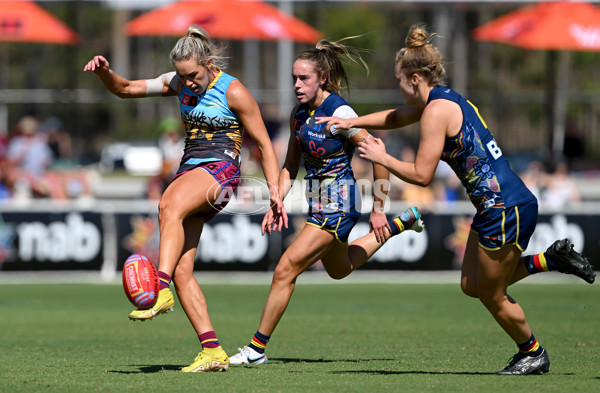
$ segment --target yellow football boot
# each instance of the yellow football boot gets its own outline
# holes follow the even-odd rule
[[[142,320],[140,321],[150,320],[154,319],[154,317],[160,314],[166,313],[174,309],[174,298],[172,293],[169,288],[165,288],[161,290],[160,289],[157,300],[155,304],[152,308],[146,309],[137,309],[133,311],[129,314],[129,319],[134,320]]]
[[[189,366],[182,368],[180,372],[198,372],[221,371],[227,371],[229,367],[229,358],[221,346],[214,348],[205,348],[198,354],[193,363]]]

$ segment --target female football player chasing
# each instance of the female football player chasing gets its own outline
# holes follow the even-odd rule
[[[104,57],[96,56],[84,66],[84,71],[92,71],[97,74],[110,92],[122,98],[136,98],[156,96],[178,96],[182,117],[186,131],[186,141],[184,155],[176,175],[162,195],[159,206],[160,245],[158,273],[160,280],[160,290],[156,304],[150,309],[132,311],[128,317],[133,320],[147,320],[173,309],[174,301],[170,286],[172,276],[182,306],[197,334],[203,348],[191,365],[183,368],[182,372],[215,371],[228,370],[229,358],[220,345],[209,318],[206,300],[193,274],[196,251],[204,224],[222,210],[237,186],[240,176],[240,153],[243,130],[247,131],[260,150],[263,170],[269,187],[274,227],[287,226],[287,217],[277,190],[278,162],[256,102],[247,89],[236,79],[222,71],[223,61],[220,50],[202,29],[192,25],[171,51],[170,58],[175,70],[150,80],[128,80],[114,73]]]
[[[534,231],[538,214],[537,200],[511,168],[477,110],[471,103],[454,91],[440,85],[445,75],[442,54],[429,42],[432,37],[425,28],[415,25],[410,28],[406,41],[407,46],[397,53],[395,71],[401,93],[407,104],[420,106],[423,110],[420,122],[420,142],[415,162],[402,162],[386,154],[384,143],[378,138],[369,138],[359,143],[358,148],[361,157],[384,166],[393,174],[409,183],[425,186],[431,182],[440,159],[448,163],[460,179],[477,211],[473,219],[462,266],[461,286],[464,293],[480,300],[502,328],[517,344],[519,351],[499,374],[536,374],[548,372],[550,363],[547,353],[534,336],[518,303],[507,294],[507,287],[531,274],[553,270],[576,275],[591,284],[596,277],[587,259],[575,251],[567,239],[557,241],[543,253],[522,258],[521,253],[525,250]],[[340,128],[363,127],[392,129],[397,110],[387,110],[352,119],[322,118],[317,122]]]
[[[388,238],[407,230],[422,231],[424,226],[416,207],[409,208],[400,216],[388,222],[383,211],[383,205],[387,196],[388,171],[379,165],[373,165],[375,184],[385,183],[385,188],[374,194],[375,203],[370,218],[371,232],[348,245],[347,240],[360,215],[356,208],[357,186],[350,163],[357,143],[371,136],[365,129],[329,130],[315,123],[315,116],[327,116],[356,117],[355,113],[340,95],[342,82],[347,83],[346,73],[341,61],[343,55],[358,63],[363,61],[356,50],[336,42],[320,41],[315,48],[302,52],[296,56],[292,71],[294,90],[299,103],[292,111],[290,122],[290,136],[286,158],[279,179],[279,194],[283,200],[297,175],[300,163],[303,157],[306,171],[306,194],[309,205],[307,222],[291,245],[284,252],[274,272],[271,286],[257,331],[247,346],[239,349],[239,353],[231,357],[231,364],[267,364],[265,347],[286,309],[294,290],[297,277],[320,259],[326,271],[333,279],[342,279],[358,268],[383,245]],[[416,122],[422,110],[417,107],[407,107],[404,114],[408,120],[404,124]],[[274,224],[278,225],[273,212],[269,210],[263,221],[263,231],[270,232]]]

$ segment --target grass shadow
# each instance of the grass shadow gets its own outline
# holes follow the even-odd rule
[[[413,374],[417,375],[421,374],[430,375],[495,375],[492,371],[491,373],[481,372],[447,372],[433,371],[411,370],[401,370],[397,371],[385,370],[350,370],[346,371],[333,371],[329,373],[336,374],[364,374],[387,375],[409,375]]]
[[[291,358],[269,358],[270,363],[306,363],[360,363],[374,361],[394,361],[397,360],[393,358],[373,359],[313,359]]]
[[[107,371],[110,373],[125,374],[148,374],[155,373],[163,371],[178,371],[183,367],[180,365],[134,365],[130,367],[137,367],[139,369],[136,371],[112,370]]]
[[[332,371],[329,373],[336,374],[364,374],[387,375],[412,375],[410,374],[419,375],[498,375],[494,372],[470,372],[466,371],[462,372],[456,371],[449,371],[445,372],[439,371],[408,370],[390,371],[392,370],[349,370],[347,371]],[[552,373],[558,375],[576,375],[573,373],[558,373],[560,374]],[[532,374],[530,375],[533,376],[537,375],[539,374]],[[540,376],[544,375],[543,373],[538,375]],[[506,377],[505,375],[500,377]]]

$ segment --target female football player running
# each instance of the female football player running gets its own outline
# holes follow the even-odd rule
[[[315,48],[302,52],[296,56],[292,71],[294,91],[299,103],[292,111],[290,122],[290,136],[286,158],[279,179],[280,198],[284,199],[297,175],[302,157],[306,171],[306,194],[309,205],[307,222],[293,242],[282,255],[274,272],[271,286],[257,331],[248,345],[239,349],[239,353],[231,357],[231,364],[266,363],[265,347],[288,305],[298,276],[320,259],[326,271],[333,279],[342,279],[358,268],[391,237],[405,230],[422,231],[424,227],[416,207],[409,208],[400,216],[388,222],[382,209],[388,187],[374,194],[375,203],[370,218],[371,232],[348,245],[347,240],[360,215],[356,207],[357,187],[350,163],[357,143],[371,137],[365,129],[353,128],[345,130],[329,129],[315,123],[315,116],[325,116],[356,117],[355,113],[340,95],[342,82],[347,83],[346,73],[341,61],[343,55],[366,66],[356,50],[337,42],[320,41]],[[380,180],[387,182],[389,174],[381,165],[373,165],[375,184]],[[269,210],[263,221],[263,231],[270,232],[275,224],[273,212]],[[409,107],[404,115],[412,122],[416,121],[421,111],[419,107]]]
[[[534,231],[538,214],[537,200],[515,173],[474,105],[454,91],[441,85],[445,72],[442,56],[435,46],[429,43],[432,37],[424,27],[415,25],[410,28],[406,41],[406,47],[397,52],[395,71],[401,93],[407,104],[420,106],[423,110],[420,122],[420,142],[415,162],[402,162],[386,154],[385,147],[381,139],[369,138],[359,143],[360,156],[389,169],[394,175],[409,183],[426,186],[431,182],[440,159],[448,163],[460,179],[477,211],[473,219],[462,266],[461,286],[464,293],[480,300],[502,328],[517,344],[519,351],[499,374],[527,374],[548,372],[550,363],[547,353],[534,336],[518,303],[507,294],[507,287],[531,274],[552,270],[574,274],[590,283],[594,281],[595,275],[587,259],[575,251],[567,239],[557,241],[544,252],[536,255],[521,257]],[[317,122],[345,129],[353,127],[394,128],[395,110],[388,110],[353,119],[323,118]]]
[[[141,80],[128,80],[114,73],[104,56],[95,56],[83,69],[97,74],[110,92],[122,98],[136,98],[156,96],[177,96],[186,133],[184,156],[175,177],[164,192],[159,203],[160,246],[158,272],[160,280],[160,290],[156,304],[150,309],[132,311],[128,317],[133,320],[147,320],[173,309],[174,301],[170,286],[172,277],[181,304],[196,332],[203,348],[191,365],[181,370],[187,372],[228,370],[229,358],[220,345],[209,318],[206,300],[193,274],[196,251],[204,224],[222,210],[237,186],[240,175],[240,155],[242,136],[244,128],[260,150],[263,170],[269,187],[274,227],[287,226],[287,217],[277,190],[278,162],[256,102],[249,92],[238,80],[222,71],[223,63],[220,50],[203,30],[191,25],[186,35],[179,40],[171,51],[170,58],[175,70],[153,79]]]

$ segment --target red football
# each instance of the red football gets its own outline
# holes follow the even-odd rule
[[[145,256],[137,254],[132,254],[126,261],[123,267],[123,285],[125,293],[127,297],[133,305],[139,309],[147,309],[153,306],[156,302],[158,296],[159,286],[159,281],[157,272],[155,266]]]

